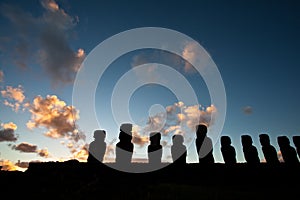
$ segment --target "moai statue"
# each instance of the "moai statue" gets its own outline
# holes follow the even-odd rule
[[[257,149],[253,144],[253,143],[252,139],[250,135],[242,135],[241,138],[242,146],[244,157],[247,163],[247,164],[252,165],[256,165],[260,163],[260,162]]]
[[[196,145],[197,151],[199,155],[199,163],[206,164],[210,164],[214,163],[213,150],[212,140],[207,135],[207,126],[203,124],[199,124],[196,128],[196,134],[197,136],[196,141]]]
[[[128,166],[131,162],[133,150],[134,147],[131,140],[132,140],[132,124],[122,124],[120,128],[119,138],[119,142],[116,145],[116,163],[121,166]]]
[[[173,144],[171,148],[171,152],[173,161],[173,163],[180,164],[186,164],[186,160],[187,154],[186,146],[183,144],[184,140],[183,136],[181,135],[174,135],[172,139],[173,140]]]
[[[161,134],[158,132],[151,132],[149,138],[150,136],[150,144],[148,146],[148,160],[149,164],[159,164],[161,163],[162,151],[162,145],[160,143],[161,138]]]
[[[295,148],[290,145],[290,141],[288,137],[286,136],[278,136],[277,139],[278,144],[281,152],[284,163],[291,165],[298,164],[299,162]]]
[[[106,149],[106,145],[105,140],[106,134],[105,130],[95,130],[94,133],[94,141],[92,141],[89,145],[87,162],[90,163],[98,163],[103,161],[103,159]]]
[[[236,153],[235,149],[231,144],[231,140],[229,136],[221,136],[221,151],[225,164],[232,165],[237,163],[236,157]]]
[[[259,140],[262,147],[263,154],[267,164],[274,165],[276,165],[280,163],[278,159],[277,151],[276,151],[275,147],[271,145],[269,135],[265,134],[260,134],[259,136]]]

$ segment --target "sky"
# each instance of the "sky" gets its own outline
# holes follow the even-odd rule
[[[169,160],[170,136],[176,134],[194,135],[195,116],[202,115],[201,122],[206,123],[211,130],[219,121],[213,117],[218,118],[219,106],[212,104],[208,88],[204,79],[187,60],[193,60],[198,53],[194,43],[184,43],[180,56],[156,49],[142,49],[134,50],[120,56],[109,65],[96,86],[93,105],[99,126],[92,124],[89,119],[83,118],[85,110],[74,105],[73,93],[75,80],[83,65],[99,44],[113,36],[128,30],[146,27],[158,27],[177,31],[188,36],[201,45],[220,73],[226,93],[226,116],[222,130],[215,139],[213,152],[216,162],[223,162],[220,150],[219,137],[223,135],[230,136],[239,162],[244,162],[240,140],[242,134],[249,134],[258,150],[260,159],[264,159],[258,137],[261,132],[269,134],[271,142],[279,152],[276,137],[284,134],[291,140],[293,135],[300,135],[299,119],[300,107],[300,96],[298,88],[300,84],[300,49],[300,3],[296,1],[187,1],[180,2],[168,1],[117,1],[39,0],[22,1],[4,0],[0,2],[0,125],[0,159],[5,170],[26,169],[28,162],[51,161],[64,161],[70,159],[86,160],[88,144],[93,140],[93,130],[104,129],[107,133],[107,143],[109,150],[116,143],[120,123],[114,123],[111,105],[113,92],[117,83],[128,73],[136,82],[150,79],[154,82],[162,79],[171,82],[173,77],[168,77],[160,64],[169,66],[183,76],[190,84],[194,91],[199,104],[195,105],[179,100],[170,88],[157,84],[143,84],[133,92],[129,99],[118,98],[117,105],[128,109],[135,125],[135,156],[143,158],[145,150],[149,125],[158,125],[162,123],[162,133],[165,139],[164,147],[165,153],[163,159]],[[140,73],[138,66],[149,63],[145,68],[148,73]],[[182,121],[187,127],[178,127]],[[117,47],[121,49],[125,42]]]

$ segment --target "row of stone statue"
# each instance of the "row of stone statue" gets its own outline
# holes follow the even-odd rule
[[[291,146],[289,138],[286,136],[277,136],[277,142],[279,146],[282,158],[284,163],[294,165],[299,163],[297,152],[300,158],[300,136],[293,136],[293,141],[297,149]],[[273,145],[271,145],[269,135],[265,134],[259,134],[259,140],[262,147],[262,150],[264,157],[266,163],[274,165],[279,164],[280,162],[277,151]],[[258,154],[257,148],[253,144],[252,139],[250,135],[242,135],[241,138],[243,154],[247,164],[256,164],[260,163],[260,160]],[[231,164],[236,163],[235,153],[235,149],[231,144],[231,139],[227,136],[221,136],[221,150],[223,158],[225,163]]]
[[[120,128],[119,141],[116,145],[116,155],[115,162],[121,164],[127,164],[131,163],[133,148],[131,131],[132,129],[132,124],[122,124]],[[210,164],[215,162],[213,154],[213,149],[212,140],[207,135],[207,126],[201,124],[196,127],[196,148],[199,155],[199,163]],[[295,164],[299,163],[297,152],[300,158],[300,136],[293,136],[293,141],[296,147],[296,149],[290,145],[290,139],[286,136],[278,136],[277,141],[279,146],[283,161],[288,164]],[[88,163],[95,163],[103,160],[106,149],[105,136],[106,134],[104,130],[96,130],[94,133],[95,140],[89,144],[89,150]],[[150,134],[150,143],[148,146],[148,163],[158,164],[161,163],[162,151],[162,147],[160,143],[161,137],[161,133],[155,132]],[[242,135],[241,140],[244,157],[246,162],[251,165],[259,164],[260,162],[257,148],[253,144],[252,139],[250,135]],[[259,134],[259,140],[262,147],[262,150],[266,163],[275,165],[280,163],[277,152],[274,146],[271,145],[269,136],[266,134]],[[182,135],[174,135],[172,139],[173,143],[171,150],[172,158],[174,163],[186,163],[186,147],[183,143],[184,139]],[[231,140],[229,136],[221,136],[221,151],[225,164],[237,164],[235,148],[231,145]]]

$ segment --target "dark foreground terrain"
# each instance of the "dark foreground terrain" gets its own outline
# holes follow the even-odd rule
[[[89,165],[88,163],[80,163],[75,160],[64,162],[31,163],[27,171],[23,172],[12,172],[0,171],[0,186],[2,196],[6,196],[14,198],[20,197],[28,199],[36,198],[43,199],[142,199],[251,199],[298,199],[300,187],[300,166],[288,166],[283,163],[277,166],[269,166],[263,162],[257,166],[248,166],[247,164],[241,163],[231,166],[216,163],[209,165],[194,164],[180,165],[171,164],[159,170],[145,173],[131,173],[121,172],[102,164]],[[136,166],[144,164],[133,164]]]

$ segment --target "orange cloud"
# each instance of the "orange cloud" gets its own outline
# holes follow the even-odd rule
[[[73,148],[74,144],[71,142],[69,142],[66,146],[69,148]]]
[[[181,126],[177,125],[172,125],[174,126],[170,126],[166,129],[165,129],[163,133],[166,134],[168,134],[174,131],[182,129],[181,128]]]
[[[39,149],[41,150],[37,150],[38,155],[42,157],[48,158],[50,154],[49,153],[47,149]]]
[[[26,124],[29,129],[38,128],[46,128],[47,130],[44,134],[45,136],[56,139],[61,138],[67,140],[60,143],[64,145],[70,150],[71,154],[77,158],[81,159],[85,158],[85,150],[83,146],[85,145],[85,135],[77,127],[75,122],[79,117],[79,111],[75,107],[68,105],[63,101],[54,95],[47,95],[46,98],[39,96],[35,97],[32,103],[28,107],[31,114],[31,120]],[[47,157],[50,155],[45,149],[37,151],[38,154],[43,157]]]
[[[74,151],[73,156],[74,158],[82,162],[86,162],[87,161],[88,153],[88,149],[87,145],[82,145],[79,150]]]
[[[4,98],[8,98],[16,101],[20,103],[22,103],[24,101],[25,97],[23,89],[21,85],[20,85],[16,88],[11,87],[13,86],[8,86],[7,85],[6,90],[2,90],[1,93],[1,94]]]
[[[53,12],[59,11],[59,7],[57,3],[53,0],[45,0],[41,1],[42,4],[44,8],[45,8]]]
[[[83,49],[79,48],[76,55],[79,59],[80,58],[85,57],[85,53]]]
[[[17,129],[17,125],[12,122],[8,122],[10,123],[1,124],[1,126],[5,129],[9,129],[16,130]]]
[[[187,141],[189,141],[194,137],[195,133],[196,126],[201,123],[209,126],[213,124],[215,120],[214,117],[217,112],[217,108],[213,105],[206,107],[206,108],[199,105],[195,105],[189,106],[185,105],[184,102],[178,102],[166,107],[166,113],[157,113],[156,115],[149,117],[149,119],[146,126],[142,128],[138,126],[133,126],[133,143],[143,144],[149,141],[148,134],[150,133],[159,131],[165,136],[176,134],[174,135],[182,135],[186,136]]]
[[[167,106],[166,108],[166,112],[169,113],[171,113],[175,111],[177,109],[173,106]]]
[[[112,144],[108,144],[106,148],[106,150],[103,160],[104,163],[108,163],[115,162],[115,146]]]
[[[144,136],[140,135],[141,134],[137,131],[133,129],[132,132],[132,142],[141,146],[142,146],[147,143],[149,142],[149,138],[148,136]]]
[[[3,102],[4,105],[12,108],[13,111],[18,112],[19,109],[23,106],[23,102],[25,99],[24,91],[21,85],[20,85],[16,88],[11,87],[13,86],[7,86],[6,89],[1,91],[1,94],[3,98],[6,98]]]
[[[15,164],[8,160],[2,160],[0,161],[2,168],[1,170],[6,171],[15,171],[17,170],[17,166]]]
[[[185,120],[186,119],[184,114],[180,113],[178,113],[177,116],[179,122],[181,122]]]
[[[80,133],[78,132],[74,123],[79,117],[79,112],[72,106],[68,106],[64,101],[60,100],[57,96],[53,95],[52,96],[48,95],[46,98],[40,97],[42,96],[37,96],[33,101],[33,103],[29,106],[29,110],[31,113],[31,120],[26,124],[29,129],[40,127],[47,128],[48,130],[45,135],[52,138],[65,138],[72,139],[78,141],[84,135],[79,135]]]

